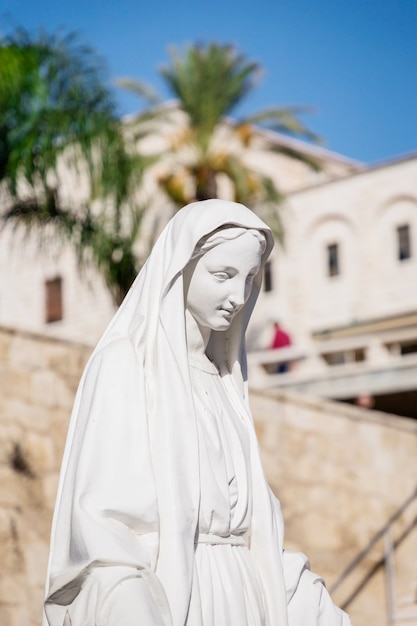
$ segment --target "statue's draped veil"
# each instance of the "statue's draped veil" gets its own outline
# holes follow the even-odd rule
[[[115,566],[118,572],[130,568],[148,580],[154,598],[164,601],[158,585],[160,580],[167,597],[174,626],[185,624],[191,591],[195,536],[199,507],[198,444],[186,342],[184,293],[182,272],[200,239],[226,224],[263,231],[267,246],[262,259],[264,265],[274,244],[270,230],[253,212],[240,204],[218,200],[208,200],[188,205],[180,210],[162,232],[149,258],[89,360],[79,386],[68,433],[53,524],[50,563],[50,586],[47,591],[47,613],[51,626],[62,626],[60,610],[68,604],[92,574]],[[283,528],[280,512],[273,503],[263,475],[247,402],[244,333],[259,292],[263,270],[255,278],[250,298],[227,331],[212,334],[212,356],[249,426],[252,443],[251,466],[254,496],[251,547],[264,582],[267,623],[282,626],[287,624],[286,605],[281,558]],[[92,466],[102,454],[110,476],[96,476],[103,469]],[[113,394],[117,401],[105,400]],[[165,624],[171,623],[167,611]]]

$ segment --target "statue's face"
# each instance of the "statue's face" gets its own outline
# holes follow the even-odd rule
[[[187,302],[187,308],[200,327],[221,331],[228,329],[235,316],[247,301],[251,292],[253,280],[260,268],[262,254],[260,242],[251,233],[245,233],[235,239],[222,242],[188,265],[184,273],[186,284],[188,281]]]

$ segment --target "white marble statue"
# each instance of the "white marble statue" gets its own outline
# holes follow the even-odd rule
[[[215,199],[189,205],[176,214],[159,238],[147,262],[92,355],[79,386],[68,435],[54,519],[43,626],[349,626],[349,617],[333,604],[320,578],[309,571],[306,557],[283,550],[283,523],[279,503],[266,484],[248,403],[244,333],[260,288],[262,269],[274,243],[269,229],[253,212],[238,204]]]

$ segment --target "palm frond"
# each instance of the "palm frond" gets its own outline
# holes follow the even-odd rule
[[[265,126],[270,129],[279,132],[305,138],[316,143],[320,143],[321,139],[317,135],[307,128],[305,124],[299,119],[299,115],[303,115],[307,113],[311,113],[314,111],[309,107],[293,106],[282,108],[270,108],[244,118],[243,123],[248,124],[257,124]]]
[[[175,204],[177,208],[181,208],[193,200],[193,197],[187,192],[187,179],[189,178],[189,174],[185,168],[177,168],[176,171],[161,175],[158,179],[159,184],[171,201]]]
[[[17,180],[23,175],[31,185],[37,178],[45,179],[49,170],[55,169],[59,156],[72,141],[84,155],[90,154],[95,137],[106,132],[108,122],[115,119],[115,106],[112,98],[102,82],[103,65],[91,49],[78,43],[77,37],[73,33],[63,37],[41,34],[37,37],[32,37],[26,31],[20,30],[0,42],[0,66],[0,83],[3,96],[0,118],[1,137],[7,134],[7,139],[3,141],[2,174],[12,193],[16,194]]]
[[[6,226],[11,226],[14,231],[18,231],[24,238],[28,238],[35,233],[39,249],[43,252],[48,254],[53,251],[57,251],[57,241],[71,242],[77,227],[77,221],[70,210],[61,208],[59,205],[56,193],[50,193],[49,196],[41,201],[34,199],[19,200],[19,199],[14,200],[10,208],[1,215],[0,230]]]
[[[86,213],[78,225],[78,240],[75,245],[78,252],[78,261],[81,268],[92,263],[100,270],[116,304],[120,304],[135,278],[140,267],[134,252],[134,245],[138,235],[146,206],[141,206],[131,213],[129,224],[107,224],[104,216],[94,217],[90,213]]]
[[[232,46],[213,43],[207,46],[190,46],[182,55],[176,47],[171,50],[171,65],[161,68],[160,72],[166,81],[174,97],[178,98],[179,104],[189,117],[191,125],[198,130],[198,140],[203,150],[207,150],[210,138],[216,126],[223,117],[231,113],[235,107],[254,87],[261,68],[255,63],[248,63],[243,55],[238,54]]]
[[[162,100],[156,91],[149,85],[141,81],[136,80],[128,77],[121,77],[115,80],[116,85],[121,88],[129,91],[140,97],[142,99],[150,106],[157,106],[162,104]]]
[[[269,177],[263,176],[261,178],[262,189],[264,193],[262,199],[257,201],[255,205],[251,207],[270,227],[275,238],[284,246],[285,236],[283,224],[281,216],[282,207],[279,206],[285,197],[281,194]]]
[[[314,171],[319,172],[323,170],[323,166],[321,161],[313,156],[307,153],[300,150],[297,150],[288,146],[277,144],[279,143],[271,144],[269,149],[273,153],[277,153],[285,155],[291,158],[306,164],[310,168]]]
[[[218,159],[215,166],[218,172],[224,173],[232,181],[234,190],[234,201],[245,204],[249,203],[252,198],[254,190],[251,184],[251,171],[246,167],[244,165],[238,157],[232,154],[223,154],[221,159]]]
[[[114,101],[102,78],[103,65],[91,49],[80,44],[75,34],[31,37],[26,31],[18,31],[0,42],[0,179],[6,186],[11,207],[4,216],[5,223],[23,227],[26,232],[36,232],[39,242],[44,242],[53,232],[55,240],[69,241],[76,251],[80,265],[92,262],[102,273],[113,295],[119,300],[136,273],[136,262],[133,243],[141,222],[142,209],[136,206],[134,196],[146,168],[152,160],[138,154],[134,144],[117,118]],[[59,186],[59,165],[62,160],[71,172],[87,176],[90,186],[90,197],[85,200],[85,206],[63,206]],[[96,198],[102,201],[101,211],[92,211],[91,204]],[[19,196],[20,185],[25,189],[25,199]]]

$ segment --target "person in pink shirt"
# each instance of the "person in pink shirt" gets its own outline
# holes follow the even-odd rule
[[[272,349],[278,349],[291,346],[292,342],[289,334],[284,331],[280,326],[278,322],[274,322],[274,335],[272,343],[270,347]],[[278,373],[285,373],[289,371],[289,362],[282,362],[278,363],[276,371]]]

